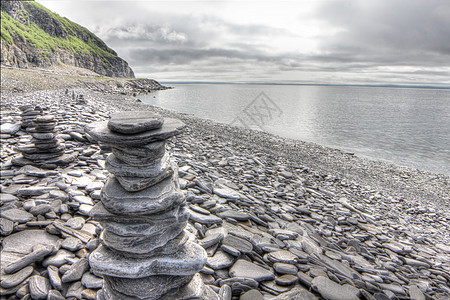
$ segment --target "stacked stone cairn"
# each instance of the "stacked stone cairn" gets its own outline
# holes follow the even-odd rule
[[[178,180],[178,168],[165,150],[165,140],[182,132],[185,124],[175,119],[163,118],[150,112],[120,112],[112,115],[109,121],[91,123],[85,128],[86,132],[101,143],[111,145],[112,153],[107,158],[106,169],[115,175],[109,178],[101,192],[101,201],[96,204],[91,212],[91,217],[100,222],[103,228],[100,239],[102,244],[89,256],[90,269],[96,274],[104,277],[103,289],[98,292],[97,299],[220,299],[213,291],[204,284],[198,272],[205,266],[207,256],[203,248],[195,243],[191,234],[185,229],[190,214],[185,205],[185,196],[180,190]]]
[[[29,161],[30,164],[35,165],[40,165],[47,164],[51,161],[56,161],[58,157],[62,156],[64,154],[65,146],[56,137],[57,133],[55,129],[57,123],[52,115],[37,115],[33,121],[32,119],[31,126],[27,126],[27,132],[32,135],[31,144],[17,147],[17,150],[22,153],[24,159]]]
[[[25,129],[31,126],[34,119],[38,116],[42,114],[43,112],[42,108],[38,106],[34,106],[30,104],[25,105],[21,106],[18,108],[22,111],[21,115],[22,121],[21,127]]]

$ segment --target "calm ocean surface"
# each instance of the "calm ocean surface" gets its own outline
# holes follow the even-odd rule
[[[175,89],[154,92],[148,95],[138,96],[143,102],[184,113],[225,123],[259,129],[284,137],[312,142],[354,153],[360,156],[392,162],[399,165],[450,175],[450,89],[389,88],[384,87],[324,86],[193,84],[192,84],[167,84]]]

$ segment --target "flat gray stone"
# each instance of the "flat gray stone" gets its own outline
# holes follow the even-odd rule
[[[280,262],[282,263],[295,264],[298,257],[294,254],[289,251],[285,250],[277,250],[279,251],[274,251],[267,254],[264,256],[268,258],[267,259],[273,263]]]
[[[11,234],[14,229],[14,222],[10,220],[4,218],[0,218],[0,235],[5,236],[7,236]]]
[[[98,289],[102,288],[103,282],[103,278],[96,276],[93,274],[89,272],[87,272],[83,274],[81,281],[84,286],[89,289]]]
[[[105,276],[105,287],[108,294],[112,295],[114,299],[158,299],[172,289],[176,289],[189,283],[193,277],[192,275],[186,276],[172,276],[163,275],[159,276],[155,276],[133,279]]]
[[[234,257],[231,255],[221,250],[218,250],[212,257],[208,257],[206,264],[213,269],[216,270],[227,268],[233,264],[234,262]]]
[[[75,257],[75,253],[74,255],[71,251],[61,249],[57,251],[57,253],[44,259],[42,263],[44,267],[52,266],[59,267],[67,263],[67,259],[69,259]]]
[[[9,275],[1,275],[2,279],[0,285],[3,288],[7,289],[12,288],[20,284],[21,283],[33,273],[34,269],[32,266],[28,266],[13,274]]]
[[[104,244],[105,245],[112,249],[126,253],[139,255],[146,254],[152,254],[153,250],[165,246],[170,241],[176,238],[181,233],[182,233],[187,223],[173,223],[163,228],[162,230],[151,236],[125,236],[117,235],[105,229],[102,233],[100,237]]]
[[[98,122],[93,122],[85,127],[85,131],[95,139],[106,144],[122,146],[140,146],[157,141],[165,140],[182,132],[185,126],[185,124],[180,121],[175,119],[165,118],[162,127],[153,130],[129,135],[110,131],[107,125],[108,121]]]
[[[63,300],[67,298],[63,297],[61,293],[57,290],[50,290],[47,296],[47,300]]]
[[[168,178],[146,189],[132,193],[125,190],[120,184],[115,177],[111,177],[107,182],[102,190],[101,196],[103,205],[109,212],[126,216],[147,215],[158,213],[176,205],[180,205],[185,201],[184,194],[178,189],[178,185],[174,178]]]
[[[49,289],[50,285],[48,279],[44,277],[37,275],[35,275],[30,278],[29,282],[29,286],[30,294],[32,299],[47,299],[47,296],[49,292]]]
[[[160,177],[162,173],[167,173],[169,168],[173,167],[173,165],[169,154],[166,153],[164,156],[159,159],[153,160],[149,164],[136,166],[129,165],[124,162],[120,160],[113,154],[109,155],[106,160],[105,166],[107,170],[117,176],[130,177],[140,177],[147,178]]]
[[[156,114],[149,111],[124,111],[122,112],[113,113],[108,123],[108,128],[112,131],[125,134],[133,134],[155,129],[161,128],[165,120],[160,116]]]
[[[219,217],[224,218],[232,218],[238,221],[242,221],[243,222],[247,221],[250,217],[247,213],[234,210],[227,210],[217,214]]]
[[[236,249],[245,254],[252,252],[253,248],[253,245],[248,241],[230,234],[225,237],[222,242],[223,245],[230,246]]]
[[[85,289],[80,281],[76,281],[76,282],[71,283],[68,288],[66,294],[65,293],[66,298],[70,298],[73,297],[77,299],[83,299],[82,294],[83,290]]]
[[[272,298],[272,300],[293,300],[291,299],[300,300],[317,300],[320,299],[304,288],[296,287],[295,288],[276,297]]]
[[[62,282],[65,283],[77,281],[81,279],[84,273],[88,271],[89,269],[89,264],[87,259],[83,258],[73,264],[67,272],[65,272],[61,279]]]
[[[323,276],[317,276],[312,281],[312,289],[320,294],[324,298],[328,300],[359,300],[359,290],[353,286],[348,284],[340,285],[329,279]]]
[[[272,280],[275,278],[273,272],[255,264],[245,260],[239,258],[230,269],[229,273],[231,277],[244,277],[251,278],[259,282],[261,281]]]
[[[14,273],[31,264],[35,262],[38,262],[51,253],[55,250],[55,246],[51,245],[37,245],[35,251],[34,249],[31,253],[27,254],[15,261],[10,264],[5,268],[4,269],[5,273],[10,274]]]
[[[35,217],[31,214],[22,209],[15,208],[7,210],[3,210],[0,212],[0,216],[13,222],[21,223],[25,223],[34,219]]]
[[[94,251],[89,257],[89,262],[92,270],[97,274],[101,274],[115,277],[130,278],[141,278],[156,275],[174,275],[181,276],[194,274],[202,269],[206,262],[206,253],[202,247],[191,242],[187,242],[184,247],[177,252],[171,255],[147,258],[135,258],[125,257],[119,254],[113,252],[105,247],[101,246]]]
[[[157,214],[141,216],[139,215],[131,216],[127,216],[120,214],[114,214],[105,209],[102,202],[98,202],[91,210],[90,215],[94,220],[106,223],[109,222],[121,223],[132,224],[145,224],[157,222],[160,222],[164,220],[178,222],[180,215],[184,215],[186,208],[177,206],[170,210],[165,211]]]
[[[196,212],[192,210],[188,210],[190,211],[190,219],[201,224],[207,225],[216,224],[220,224],[222,223],[222,219],[212,214],[208,215],[201,214]]]
[[[155,159],[161,158],[165,153],[165,143],[167,143],[163,140],[161,141],[157,141],[153,142],[140,146],[127,147],[116,145],[115,144],[113,148],[111,144],[113,154],[119,159],[131,165],[136,165],[132,162],[135,162],[139,161],[137,157],[141,158],[145,158],[149,159],[149,162]]]
[[[50,282],[53,287],[59,290],[62,290],[62,283],[61,279],[59,275],[59,271],[57,267],[53,266],[48,266],[47,269]]]

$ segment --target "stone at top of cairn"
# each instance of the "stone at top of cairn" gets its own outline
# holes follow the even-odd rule
[[[141,117],[137,117],[133,120],[121,118],[121,113],[115,114],[113,119],[107,122],[103,121],[91,123],[85,127],[85,131],[94,138],[99,141],[106,144],[129,147],[138,146],[142,146],[157,141],[162,141],[181,133],[185,127],[184,123],[176,119],[166,118],[163,119],[157,115],[150,113],[146,114],[146,112],[125,112],[123,116],[132,113]],[[154,128],[158,122],[156,117],[161,118],[160,127],[158,128]],[[136,131],[133,133],[123,133],[125,127],[125,131]],[[110,129],[110,124],[113,124],[114,131]],[[151,123],[154,129],[148,129]],[[118,132],[116,128],[121,128],[122,132]],[[119,124],[126,124],[126,126],[119,126]]]
[[[158,115],[151,112],[143,111],[125,111],[112,114],[110,119],[108,123],[108,128],[112,131],[125,134],[133,134],[155,129],[161,128],[163,124],[164,119]]]

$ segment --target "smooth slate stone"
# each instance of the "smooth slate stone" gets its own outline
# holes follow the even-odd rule
[[[211,294],[204,284],[200,275],[199,274],[195,274],[192,280],[186,285],[178,289],[174,289],[166,294],[159,299],[162,300],[171,300],[176,299],[181,300],[194,299],[198,299],[219,300],[218,296],[213,293]]]
[[[70,285],[67,290],[66,295],[65,293],[66,298],[70,298],[73,297],[77,299],[83,299],[82,294],[84,288],[80,281],[76,281],[71,284]]]
[[[186,125],[180,121],[175,119],[165,118],[162,127],[157,129],[140,133],[127,135],[110,131],[107,126],[107,122],[93,122],[85,127],[85,131],[95,139],[106,144],[122,146],[141,146],[156,141],[165,140],[182,132]]]
[[[38,245],[35,250],[10,264],[4,269],[5,273],[10,274],[14,273],[31,264],[40,261],[55,250],[55,247],[52,245]]]
[[[60,145],[56,147],[49,148],[49,147],[44,148],[40,148],[30,145],[25,146],[17,147],[17,150],[27,155],[51,153],[61,153],[64,151],[65,147],[64,145]]]
[[[64,240],[61,245],[61,248],[66,249],[70,251],[75,252],[83,247],[84,244],[77,238],[73,237],[69,237],[65,239]]]
[[[318,300],[318,297],[303,288],[297,287],[299,288],[295,288],[276,297],[272,298],[272,300],[290,300],[294,299],[309,300]]]
[[[112,131],[125,134],[133,134],[155,129],[161,128],[165,120],[160,116],[154,113],[147,111],[124,111],[122,112],[113,113],[108,123],[108,128]]]
[[[51,285],[55,288],[59,290],[62,290],[62,283],[61,279],[59,275],[59,271],[57,267],[55,266],[48,266],[47,269],[48,275]]]
[[[280,274],[286,274],[297,275],[298,270],[296,266],[291,264],[281,263],[274,263],[273,267],[276,272]]]
[[[2,275],[0,286],[3,288],[7,289],[12,288],[20,284],[21,283],[33,273],[34,269],[32,266],[28,266],[13,274],[9,275]]]
[[[221,250],[217,250],[213,257],[208,257],[206,264],[213,269],[216,270],[227,268],[233,264],[234,262],[234,257],[225,252]]]
[[[227,210],[217,214],[219,217],[224,218],[232,218],[238,221],[243,221],[243,222],[247,221],[250,217],[247,213],[233,210]]]
[[[264,300],[264,297],[259,290],[252,289],[240,295],[240,300]]]
[[[21,223],[25,223],[34,219],[33,215],[21,209],[15,208],[7,210],[3,210],[0,212],[0,216],[13,222]]]
[[[160,174],[159,176],[147,178],[139,177],[130,177],[114,176],[119,182],[122,187],[127,191],[132,192],[136,192],[145,189],[154,185],[162,181],[168,177],[174,175],[174,168],[170,167],[167,171]]]
[[[37,116],[34,120],[33,122],[38,124],[43,123],[47,123],[54,122],[55,119],[53,115],[43,115],[41,116]]]
[[[150,218],[141,220],[146,223],[131,223],[108,221],[103,221],[102,224],[103,228],[115,234],[127,237],[134,236],[138,237],[141,236],[152,236],[163,230],[171,225],[181,223],[185,224],[189,218],[189,214],[186,208],[175,208],[176,212],[175,216],[171,218],[153,220]]]
[[[129,159],[133,161],[133,157],[147,158],[151,160],[157,159],[162,157],[165,153],[165,143],[167,143],[163,140],[161,141],[157,141],[140,146],[127,147],[115,145],[113,147],[111,144],[113,154],[119,159],[127,163],[127,158],[131,158]],[[128,164],[133,165],[132,162]]]
[[[130,148],[134,150],[123,150],[116,147],[112,147],[112,152],[116,158],[131,166],[138,166],[151,164],[155,160],[157,160],[163,157],[165,153],[165,142],[164,141],[158,142],[151,143],[148,145],[157,144],[158,148],[153,149],[150,147],[136,147]],[[137,154],[131,154],[127,152],[132,152]],[[138,152],[139,149],[142,153]],[[138,150],[135,149],[138,148]]]
[[[154,275],[174,275],[178,276],[191,275],[201,270],[206,262],[206,253],[202,247],[188,241],[184,247],[177,252],[171,255],[148,258],[135,258],[125,257],[106,248],[101,246],[91,253],[90,258],[91,269],[97,274],[101,274],[115,277],[130,278],[141,278]]]
[[[61,249],[57,251],[57,253],[44,259],[42,263],[44,267],[52,266],[59,267],[67,263],[67,259],[69,259],[75,257],[75,253],[74,255],[71,251],[63,250],[65,249]]]
[[[280,285],[281,286],[289,286],[297,282],[298,278],[299,277],[290,274],[286,274],[279,277],[276,277],[275,280],[276,284]]]
[[[81,281],[84,286],[89,289],[97,289],[102,288],[103,282],[103,278],[96,276],[89,272],[87,272],[83,274]]]
[[[4,204],[18,200],[20,199],[15,196],[10,194],[4,193],[0,193],[0,204]]]
[[[35,275],[30,278],[29,282],[29,286],[30,294],[32,299],[47,299],[47,296],[49,292],[49,283],[47,278],[41,276]]]
[[[163,275],[161,276],[155,276],[133,279],[105,276],[105,287],[107,290],[107,294],[108,294],[118,297],[115,299],[128,299],[129,297],[133,297],[133,299],[158,299],[171,290],[187,284],[192,280],[193,276],[168,276]]]
[[[201,224],[207,225],[216,224],[220,224],[222,223],[222,219],[212,214],[211,215],[207,215],[201,214],[191,210],[189,210],[190,212],[190,219]]]
[[[64,152],[60,151],[62,152],[54,153],[42,153],[32,154],[22,153],[23,157],[30,160],[35,161],[43,161],[51,159],[54,159],[60,156]]]
[[[164,246],[168,242],[178,236],[184,229],[187,223],[174,223],[170,226],[165,228],[156,234],[152,236],[141,236],[137,237],[123,236],[116,235],[106,230],[103,231],[100,238],[104,242],[102,243],[112,249],[123,252],[133,254],[150,254],[155,249]]]
[[[106,183],[101,193],[102,202],[104,206],[109,212],[126,216],[145,215],[155,214],[168,209],[176,205],[181,205],[185,200],[184,194],[180,191],[179,191],[177,183],[174,178],[168,178],[154,185],[150,188],[132,193],[125,190],[120,184],[115,177],[111,177]]]
[[[4,218],[0,218],[0,235],[5,236],[7,236],[11,234],[14,229],[14,222],[10,220]]]
[[[253,248],[252,244],[248,241],[244,239],[232,235],[228,235],[223,239],[222,244],[225,245],[230,246],[236,249],[245,254],[252,252]]]
[[[21,125],[18,123],[13,124],[11,123],[5,123],[0,125],[0,133],[3,134],[8,134],[13,135],[18,132],[21,128]]]
[[[64,297],[63,297],[61,293],[57,290],[50,290],[47,296],[47,300],[63,300],[66,298]]]
[[[346,284],[342,286],[327,278],[323,276],[317,276],[312,281],[312,289],[316,291],[324,298],[328,300],[359,300],[359,290],[353,286]]]
[[[118,159],[114,154],[110,154],[106,160],[105,166],[107,170],[117,176],[130,177],[139,177],[148,178],[159,177],[163,173],[167,173],[169,168],[172,166],[170,157],[167,153],[160,159],[153,160],[150,164],[146,165],[134,166],[129,165]]]
[[[73,264],[67,272],[66,271],[61,279],[63,283],[73,282],[81,279],[84,273],[89,270],[89,263],[87,259],[83,258]]]
[[[283,250],[277,250],[279,251],[274,251],[267,254],[264,256],[270,261],[274,263],[279,262],[283,263],[294,264],[296,261],[298,257],[290,252],[291,251]]]
[[[276,277],[274,275],[271,271],[252,263],[242,259],[238,259],[230,269],[229,274],[233,277],[246,277],[251,278],[259,282],[261,281],[272,280]]]
[[[114,214],[105,209],[105,208],[101,202],[99,202],[91,209],[90,215],[93,219],[102,222],[113,222],[120,223],[133,224],[152,223],[162,221],[167,219],[167,221],[171,220],[174,222],[178,222],[180,214],[184,214],[186,208],[177,206],[172,209],[157,214],[141,216],[141,215],[130,216],[126,216],[118,214]]]

